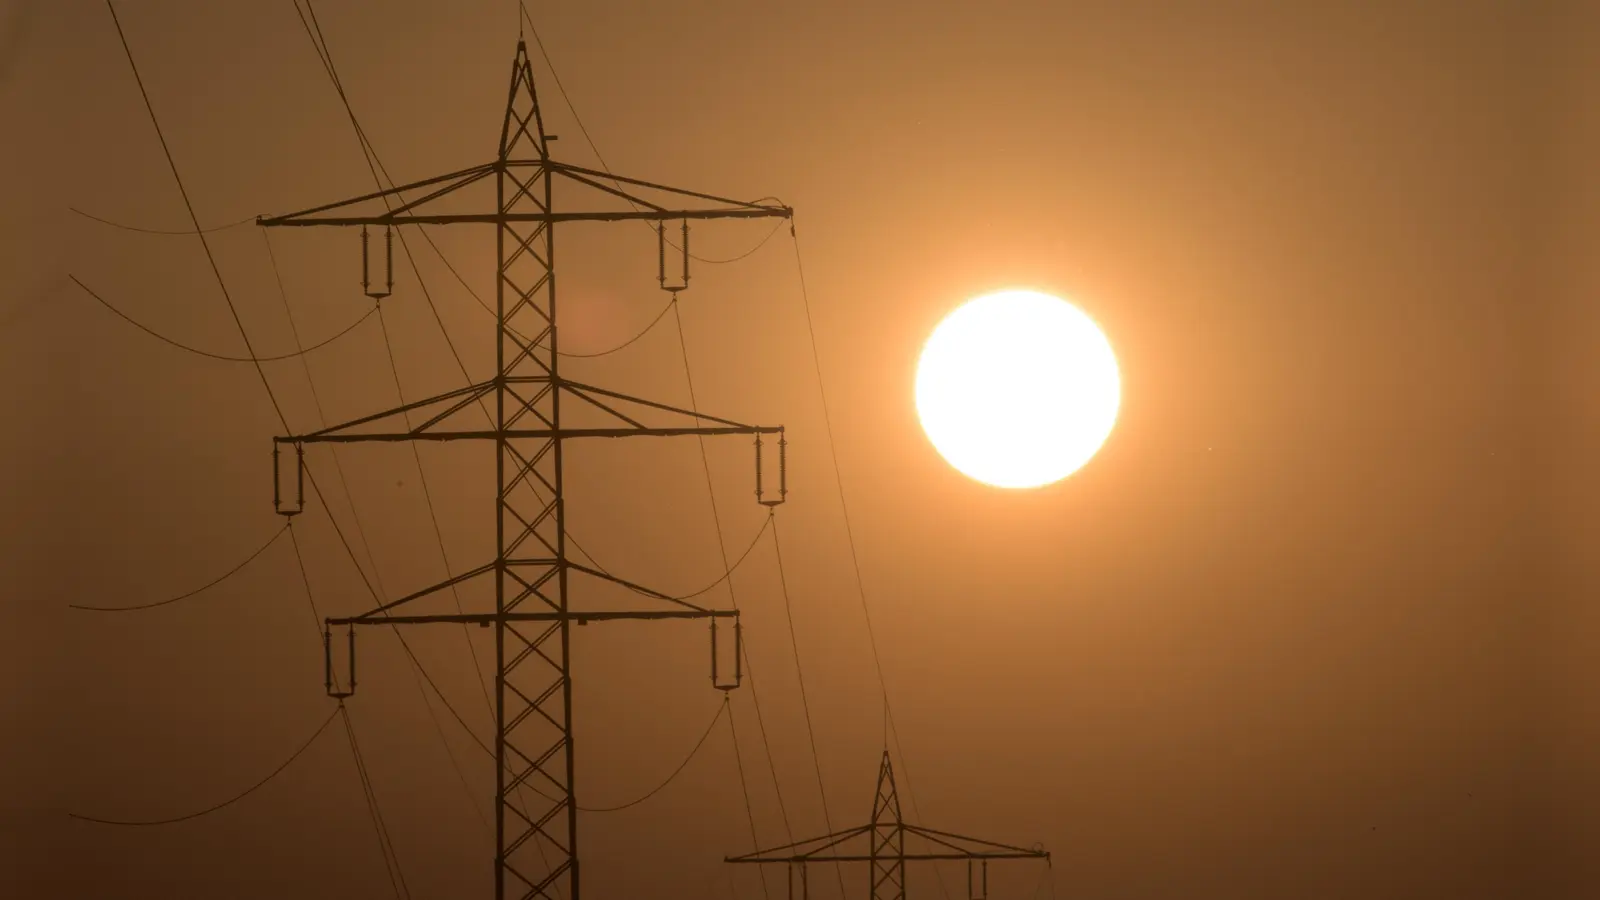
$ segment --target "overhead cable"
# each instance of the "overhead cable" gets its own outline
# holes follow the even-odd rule
[[[820,760],[812,717],[806,690],[792,611],[792,605],[784,569],[778,528],[774,516],[771,528],[772,540],[784,609],[796,665],[798,684],[802,707],[812,754],[819,792],[823,796],[824,821],[829,834],[835,833],[828,814]],[[834,866],[840,882],[841,893],[844,889],[841,863],[835,860]]]
[[[240,793],[228,799],[197,811],[182,815],[163,819],[131,820],[121,820],[87,816],[68,812],[70,818],[97,824],[115,826],[153,826],[173,824],[198,818],[218,811],[240,801],[265,785],[286,769],[314,743],[341,712],[343,708],[342,702],[319,726],[306,741],[302,744],[282,763],[272,770],[269,774]]]
[[[167,230],[136,226],[110,220],[70,206],[69,211],[88,219],[122,230],[147,234],[177,236],[186,236],[196,233],[196,229]],[[254,217],[248,217],[222,225],[199,229],[200,233],[210,234],[234,228],[254,221]]]
[[[112,1],[107,0],[107,5],[151,122],[162,148],[197,236],[200,240],[212,272],[252,360],[256,355],[237,309],[199,222],[144,85]],[[290,431],[287,419],[260,362],[256,360],[254,365],[272,407],[284,431]],[[373,798],[370,807],[375,819],[381,823],[381,815]],[[319,498],[321,493],[314,477],[308,472],[308,480]],[[350,730],[351,744],[359,763],[359,752],[356,748],[354,731]],[[334,522],[335,532],[342,534]]]
[[[299,357],[327,346],[348,334],[371,317],[378,310],[375,306],[349,325],[330,337],[309,347],[292,352],[273,356],[237,356],[215,353],[197,348],[168,337],[137,321],[106,300],[76,277],[69,274],[69,279],[91,297],[120,318],[149,335],[167,344],[195,355],[226,362],[254,363],[275,362]]]
[[[842,482],[842,475],[820,363],[818,345],[795,223],[792,218],[790,229],[815,376],[821,402],[826,436],[836,483],[858,597],[863,610],[875,671],[879,680],[884,712],[886,751],[888,739],[892,733],[900,758],[900,772],[906,783],[906,793],[916,817],[921,819],[904,754],[894,722],[884,672],[865,591],[863,578]],[[942,893],[949,897],[942,873],[936,869]]]
[[[673,301],[669,300],[644,328],[628,338],[606,350],[591,352],[573,352],[558,350],[557,355],[563,358],[577,358],[590,359],[612,355],[632,345],[648,334],[663,320]],[[433,240],[427,229],[419,224],[418,229],[435,254],[480,309],[492,317],[497,316],[495,312],[469,284]],[[549,349],[542,341],[537,342],[507,325],[506,329],[524,343],[544,349]]]
[[[749,643],[747,639],[741,650],[751,685],[752,703],[755,710],[759,729],[777,795],[786,832],[791,831],[787,810],[782,801],[782,793],[760,703],[758,688],[748,650]],[[725,569],[731,575],[733,567],[728,565],[727,549],[716,501],[709,465],[709,458],[705,447],[704,436],[697,434],[697,439],[719,553]],[[699,425],[698,405],[693,383],[682,320],[677,305],[672,304],[690,403],[689,409]],[[731,577],[726,581],[731,604],[736,611],[739,607]],[[827,818],[827,801],[824,795],[821,800]],[[769,523],[774,519],[769,508]]]
[[[632,801],[616,805],[593,807],[578,806],[581,811],[601,813],[622,811],[641,804],[650,799],[673,782],[695,757],[703,746],[717,723],[729,709],[731,701],[728,696],[724,694],[724,701],[718,708],[716,713],[699,739],[681,763],[658,785]]]
[[[263,544],[242,561],[222,575],[204,585],[174,597],[155,602],[131,606],[109,607],[74,604],[69,604],[69,608],[79,610],[101,612],[121,612],[147,610],[171,604],[199,594],[220,583],[243,569],[263,553],[289,530],[289,525],[285,524]]]

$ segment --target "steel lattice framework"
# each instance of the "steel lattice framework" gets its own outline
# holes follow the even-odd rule
[[[776,500],[761,500],[761,435],[779,435],[779,475],[782,479],[782,427],[746,425],[560,377],[557,330],[556,225],[564,223],[639,220],[655,224],[662,250],[661,288],[675,292],[687,286],[689,220],[793,216],[789,207],[737,201],[562,163],[552,159],[526,46],[518,41],[497,158],[489,163],[291,214],[257,219],[261,227],[361,226],[364,288],[376,299],[392,291],[392,231],[404,225],[491,224],[496,231],[496,373],[493,379],[310,433],[275,437],[275,505],[286,516],[302,510],[304,447],[318,443],[476,440],[491,442],[496,450],[497,551],[493,561],[355,616],[328,618],[325,626],[349,628],[350,690],[354,687],[355,626],[442,623],[474,624],[495,629],[496,897],[581,897],[578,812],[572,726],[571,628],[594,620],[711,619],[713,684],[726,691],[739,685],[741,644],[737,610],[710,609],[642,587],[569,558],[563,478],[564,453],[572,440],[599,437],[745,435],[756,437],[757,499],[768,506],[783,502],[781,483]],[[493,611],[417,614],[416,603],[469,582],[493,580]],[[574,576],[610,582],[646,599],[635,609],[581,609],[568,602]],[[367,276],[369,226],[384,228],[389,284],[375,291]],[[717,618],[734,620],[734,680],[718,682]],[[682,282],[667,282],[665,222],[683,222]],[[494,211],[460,211],[469,196],[493,184]],[[557,205],[569,189],[597,201],[593,210]],[[488,413],[490,428],[459,426],[476,408]],[[330,632],[326,632],[329,693],[335,692]],[[286,479],[285,458],[296,474]],[[619,208],[600,209],[599,199]]]
[[[1050,859],[1050,854],[1041,848],[1028,849],[969,837],[906,823],[903,819],[890,754],[885,750],[881,760],[871,822],[818,837],[726,859],[727,863],[785,865],[788,870],[788,891],[790,900],[809,898],[808,866],[816,863],[868,863],[870,879],[869,897],[873,900],[905,900],[907,894],[906,863],[912,861],[965,861],[968,865],[968,896],[974,900],[984,900],[987,895],[987,868],[989,860],[1010,859]],[[919,836],[935,848],[926,852],[905,852],[906,835]],[[850,847],[866,837],[865,852]]]

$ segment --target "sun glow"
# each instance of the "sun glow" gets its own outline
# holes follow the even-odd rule
[[[949,314],[930,335],[919,360],[915,386],[916,407],[923,427],[932,444],[953,467],[977,481],[1001,488],[1032,488],[1054,483],[1079,469],[1097,453],[1114,427],[1120,405],[1121,385],[1116,356],[1102,331],[1085,313],[1061,299],[1031,290],[1008,290],[973,299]]]

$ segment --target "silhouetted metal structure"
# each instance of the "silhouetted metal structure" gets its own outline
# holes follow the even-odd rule
[[[358,615],[325,620],[328,692],[341,697],[354,688],[355,626],[465,622],[495,629],[496,897],[558,897],[580,900],[580,866],[572,721],[571,626],[606,620],[711,619],[712,684],[729,691],[741,681],[741,635],[737,610],[710,609],[631,583],[568,557],[562,464],[569,442],[583,438],[697,435],[755,435],[757,502],[775,506],[785,498],[782,427],[741,424],[560,377],[557,332],[556,225],[566,223],[638,220],[655,223],[660,247],[660,287],[675,294],[687,286],[689,220],[793,216],[789,207],[736,201],[557,162],[548,153],[555,136],[545,133],[526,45],[518,42],[497,159],[489,163],[295,213],[256,220],[264,227],[343,226],[362,228],[363,291],[377,299],[392,291],[392,230],[404,225],[493,225],[496,233],[496,375],[490,380],[311,433],[274,438],[275,504],[282,515],[294,515],[303,508],[304,447],[319,443],[477,440],[496,446],[496,556],[476,568]],[[569,579],[574,575],[611,582],[648,599],[643,608],[582,610],[569,604]],[[493,612],[415,613],[419,601],[478,579],[493,579]],[[760,435],[779,435],[778,499],[762,499]],[[717,618],[733,618],[734,678],[723,683],[717,671]],[[335,691],[332,628],[348,628],[350,677],[347,689]],[[665,223],[682,221],[683,273],[668,283]],[[385,285],[372,284],[368,228],[384,228]],[[562,203],[569,188],[626,208],[588,209]],[[460,208],[492,183],[495,204],[489,212]],[[477,406],[489,415],[490,427],[463,428],[456,424]],[[536,808],[519,807],[510,798],[525,787],[544,799]]]
[[[794,900],[798,881],[800,899],[809,898],[808,865],[819,863],[864,862],[869,866],[871,900],[905,900],[907,894],[905,873],[907,861],[966,861],[968,866],[968,895],[971,900],[984,900],[987,896],[987,869],[990,859],[1051,859],[1044,849],[1025,849],[909,824],[903,821],[890,755],[886,749],[881,761],[871,821],[865,825],[745,855],[725,858],[727,863],[787,865],[789,897]],[[921,837],[937,848],[927,852],[905,852],[906,835]],[[864,836],[867,844],[865,851],[849,849],[848,844]]]

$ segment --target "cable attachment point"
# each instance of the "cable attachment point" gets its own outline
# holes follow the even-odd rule
[[[658,262],[659,268],[658,281],[662,289],[670,293],[676,298],[677,293],[687,288],[689,281],[689,229],[688,220],[684,219],[682,225],[682,266],[680,283],[673,285],[667,283],[665,260],[668,243],[665,238],[664,223],[657,222],[658,240]]]
[[[362,248],[362,284],[364,292],[369,298],[380,300],[390,295],[393,288],[393,255],[392,251],[393,237],[392,228],[385,226],[385,254],[386,288],[380,292],[372,290],[369,275],[370,270],[369,257],[369,236],[366,226],[363,226],[361,234]]]
[[[280,449],[283,440],[275,438],[273,448],[274,492],[274,508],[277,513],[286,517],[293,517],[304,510],[304,454],[303,445],[295,442],[294,467],[294,497],[284,498],[284,463]]]
[[[719,675],[718,630],[716,618],[711,618],[711,680],[714,688],[728,693],[742,686],[742,625],[736,611],[734,617],[734,676],[731,682],[723,683]]]
[[[354,625],[348,625],[347,629],[348,649],[348,686],[342,690],[337,690],[333,674],[333,668],[331,644],[331,631],[325,626],[324,634],[325,690],[329,697],[341,700],[353,696],[356,685],[356,666],[355,633]]]
[[[787,490],[786,483],[786,449],[787,443],[784,430],[779,429],[778,453],[778,499],[774,500],[762,499],[764,494],[764,483],[762,471],[763,454],[762,449],[763,443],[758,433],[755,440],[755,453],[756,497],[759,503],[770,508],[778,506],[785,502]]]

